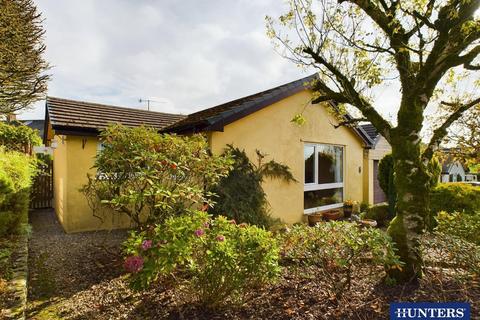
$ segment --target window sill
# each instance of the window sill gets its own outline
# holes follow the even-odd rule
[[[334,209],[342,208],[343,207],[343,203],[339,203],[337,204],[333,204],[319,207],[306,209],[304,211],[304,215],[316,214],[317,213]]]

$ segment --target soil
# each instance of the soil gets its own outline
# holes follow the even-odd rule
[[[30,242],[29,266],[30,270],[28,319],[388,319],[389,303],[395,301],[465,301],[471,303],[473,319],[480,319],[480,286],[478,281],[461,282],[444,270],[427,270],[425,276],[419,283],[402,286],[388,286],[381,283],[381,269],[371,271],[370,275],[358,275],[354,278],[351,289],[338,301],[332,298],[326,289],[327,280],[315,277],[312,271],[301,270],[296,272],[286,267],[281,279],[275,284],[253,293],[248,297],[243,305],[231,306],[222,310],[207,310],[196,304],[192,297],[184,290],[165,287],[160,283],[148,290],[140,292],[132,291],[128,286],[127,276],[122,269],[121,244],[127,235],[125,231],[64,234],[51,211],[41,211],[32,213],[33,236]]]

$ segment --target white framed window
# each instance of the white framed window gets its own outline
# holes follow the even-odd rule
[[[97,154],[103,151],[104,149],[104,144],[102,142],[98,141],[97,144]]]
[[[308,214],[320,211],[342,207],[344,199],[344,147],[339,145],[306,143],[304,146],[304,213]]]

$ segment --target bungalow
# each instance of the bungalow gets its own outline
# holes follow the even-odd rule
[[[289,166],[298,183],[287,183],[271,179],[263,185],[274,216],[288,223],[304,221],[306,214],[341,207],[346,199],[373,203],[383,201],[374,182],[379,159],[390,151],[372,126],[342,127],[335,129],[336,120],[323,105],[311,105],[312,93],[305,84],[313,78],[308,77],[185,116],[126,108],[48,97],[46,103],[46,116],[45,141],[54,148],[55,211],[66,232],[74,232],[128,226],[128,219],[124,217],[101,222],[93,216],[84,197],[79,190],[86,182],[86,173],[93,173],[92,167],[96,153],[101,146],[97,137],[98,133],[110,123],[119,123],[129,126],[150,125],[162,132],[182,134],[205,133],[212,152],[220,154],[228,143],[245,150],[253,160],[256,148],[268,154],[277,161]],[[302,112],[307,120],[302,127],[292,123],[291,118]]]

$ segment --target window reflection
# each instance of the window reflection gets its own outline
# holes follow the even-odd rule
[[[313,146],[305,146],[304,151],[304,155],[305,175],[305,183],[314,183],[315,177],[314,173],[315,159],[315,150]]]

